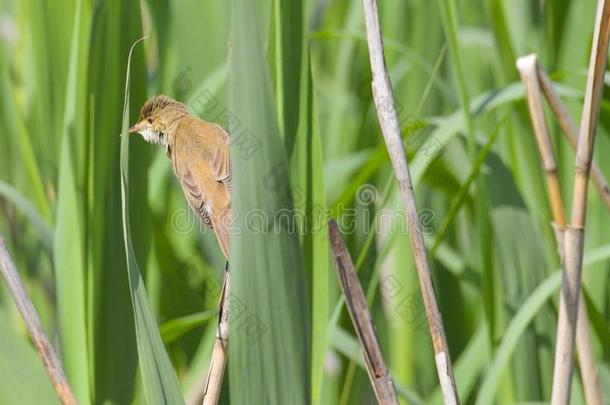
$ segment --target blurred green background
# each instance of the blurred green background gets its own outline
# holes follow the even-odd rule
[[[375,404],[355,335],[343,306],[329,254],[326,219],[338,216],[371,306],[383,351],[404,404],[438,404],[442,403],[429,336],[399,198],[373,105],[361,2],[340,0],[144,0],[0,0],[0,227],[48,334],[58,349],[73,389],[81,404],[198,403],[216,329],[216,306],[225,263],[214,239],[189,212],[164,152],[136,137],[120,137],[122,125],[135,122],[141,105],[151,95],[163,93],[185,102],[193,113],[231,129],[235,208],[242,214],[257,209],[269,218],[285,208],[298,226],[280,226],[278,232],[259,232],[257,219],[241,215],[238,224],[251,230],[233,237],[234,305],[229,365],[221,401],[236,404]],[[544,179],[515,62],[518,56],[536,52],[577,121],[580,114],[596,4],[591,0],[524,1],[384,0],[379,4],[385,47],[419,207],[460,394],[464,404],[544,404],[550,397],[560,276]],[[595,191],[590,192],[583,281],[606,404],[610,402],[610,215]],[[4,284],[0,288],[0,404],[52,404],[58,401]],[[565,201],[570,202],[575,154],[550,119]],[[597,163],[610,176],[610,93],[605,89],[596,152]],[[124,107],[128,52],[133,42],[144,35],[150,36],[133,50],[127,103]],[[575,372],[572,404],[584,404],[579,372]]]

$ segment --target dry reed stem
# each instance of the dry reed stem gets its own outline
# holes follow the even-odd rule
[[[585,401],[587,405],[603,405],[603,397],[601,385],[599,377],[599,369],[594,354],[593,344],[585,301],[581,293],[579,298],[576,343],[583,387],[585,396]],[[555,226],[555,233],[557,244],[559,254],[563,263],[565,251],[564,245],[565,239],[565,227],[561,228]]]
[[[393,91],[385,62],[382,37],[380,28],[377,4],[377,0],[363,0],[366,30],[372,75],[372,91],[379,121],[404,204],[408,225],[410,238],[419,281],[435,353],[435,360],[441,388],[446,405],[460,404],[441,314],[439,308],[435,294],[425,247],[421,232],[416,203],[404,147],[402,143],[399,122],[395,107]]]
[[[338,277],[345,299],[346,305],[359,341],[361,343],[367,371],[379,404],[384,405],[399,405],[393,381],[383,357],[365,295],[360,284],[354,265],[335,220],[329,220],[330,239]]]
[[[229,266],[227,264],[219,305],[219,318],[214,345],[207,377],[203,393],[202,405],[217,405],[220,396],[224,374],[227,362],[228,356],[229,322],[230,297],[231,291]]]
[[[579,297],[576,343],[577,350],[582,382],[587,405],[603,405],[603,396],[601,384],[599,376],[599,369],[595,358],[592,338],[588,318],[588,314],[585,301],[581,293]]]
[[[517,60],[517,67],[525,86],[527,99],[534,132],[547,180],[547,184],[552,211],[555,222],[562,227],[565,227],[565,218],[563,200],[562,200],[555,157],[548,128],[545,117],[543,104],[540,87],[536,74],[537,64],[536,55],[528,55]]]
[[[555,232],[557,248],[563,266],[564,260],[564,243],[566,223],[564,213],[564,205],[559,184],[555,156],[552,146],[544,112],[539,74],[540,69],[536,55],[532,54],[518,59],[517,66],[525,86],[529,110],[539,151],[541,156],[547,179],[547,183],[554,221],[553,227]],[[576,342],[579,355],[579,360],[586,401],[588,405],[602,405],[602,395],[597,364],[595,360],[587,312],[582,296],[580,295]]]
[[[12,296],[26,326],[32,340],[43,361],[46,370],[54,387],[60,402],[65,405],[75,405],[77,402],[68,382],[57,355],[42,328],[40,319],[33,305],[21,280],[9,253],[4,239],[0,238],[0,271]]]
[[[589,377],[583,376],[588,382],[584,384],[585,392],[585,397],[588,404],[595,405],[603,403],[603,399],[599,376],[599,370],[594,358],[590,331],[588,322],[584,323],[584,327],[581,327],[581,319],[588,319],[588,316],[584,300],[581,296],[579,303],[577,330],[576,342],[581,370],[593,370],[596,372],[590,372]],[[550,106],[558,121],[563,132],[573,149],[576,150],[578,142],[578,130],[567,108],[558,95],[553,86],[551,81],[543,68],[538,66],[538,77],[540,84]],[[610,187],[602,171],[593,159],[591,162],[590,175],[592,181],[607,209],[610,213]]]
[[[560,300],[551,404],[556,405],[565,405],[569,404],[573,367],[574,347],[579,311],[582,265],[587,202],[588,184],[603,87],[603,81],[607,59],[610,30],[610,1],[599,0],[596,17],[591,55],[576,156],[574,189],[573,196],[571,224],[566,228],[564,245],[565,251],[564,269]]]
[[[573,367],[573,361],[577,319],[580,296],[580,275],[570,269],[578,268],[578,263],[582,261],[582,249],[584,241],[584,229],[569,226],[564,232],[564,268],[559,306],[559,311],[556,342],[555,364],[553,380],[553,388],[551,404],[556,405],[569,405]]]
[[[542,67],[538,66],[537,75],[543,92],[552,110],[558,121],[563,133],[566,137],[573,149],[576,150],[578,142],[578,130],[567,108],[555,90],[550,79]],[[592,160],[590,176],[592,181],[608,210],[610,211],[610,187],[602,171],[596,163]]]

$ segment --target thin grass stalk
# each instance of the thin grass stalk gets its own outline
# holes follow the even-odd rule
[[[419,281],[434,349],[437,371],[446,405],[460,404],[441,314],[436,298],[432,281],[430,268],[420,227],[416,203],[404,147],[401,140],[400,126],[397,115],[392,87],[385,62],[383,46],[376,0],[363,0],[367,38],[372,74],[372,91],[380,125],[405,206],[410,238]]]
[[[32,340],[43,361],[43,363],[53,386],[61,403],[65,405],[73,405],[77,404],[76,399],[68,382],[57,355],[54,350],[42,327],[40,319],[20,278],[9,252],[4,239],[0,238],[0,271],[20,313]]]
[[[485,316],[489,325],[489,340],[494,344],[496,332],[497,295],[496,288],[497,283],[492,254],[491,228],[488,202],[486,197],[487,193],[485,181],[477,176],[473,178],[474,188],[474,222],[478,251],[478,265],[482,271],[482,280],[483,304]],[[443,21],[443,27],[451,55],[454,74],[456,81],[460,104],[463,114],[467,139],[467,150],[469,159],[474,166],[477,156],[476,135],[473,114],[470,107],[470,98],[460,50],[458,15],[457,11],[456,0],[438,0]]]
[[[473,117],[470,108],[470,97],[468,93],[462,60],[459,50],[458,27],[458,21],[455,0],[442,0],[439,2],[444,23],[444,26],[453,64],[459,98],[465,121],[467,134],[467,149],[470,160],[474,161],[476,157],[476,137]]]
[[[538,65],[537,70],[538,78],[542,90],[561,128],[563,133],[575,151],[578,143],[578,130],[574,121],[565,105],[555,90],[550,79],[542,67]],[[590,175],[592,181],[606,207],[610,212],[610,187],[602,171],[596,163],[592,160]]]
[[[564,270],[560,300],[552,394],[551,403],[555,405],[565,405],[569,404],[573,366],[574,346],[579,308],[583,252],[589,176],[599,115],[608,50],[608,41],[610,37],[610,1],[599,0],[598,4],[587,84],[585,94],[578,145],[576,153],[575,174],[571,222],[565,233],[565,251]]]
[[[223,379],[228,357],[229,321],[230,297],[231,291],[229,266],[227,264],[219,305],[219,317],[215,340],[209,368],[203,393],[202,405],[215,405],[219,402]]]
[[[562,265],[564,262],[564,243],[566,222],[564,214],[565,210],[559,182],[556,161],[546,120],[543,105],[541,87],[538,77],[539,65],[535,54],[517,59],[517,67],[525,85],[528,105],[538,147],[546,176],[550,202],[553,214],[553,226],[555,233],[558,252]],[[588,317],[584,300],[581,294],[579,302],[579,309],[576,342],[578,351],[581,374],[587,405],[602,405],[602,394],[599,379],[599,373],[593,350]]]
[[[365,295],[361,286],[352,260],[335,220],[329,220],[330,239],[338,277],[345,299],[347,308],[357,335],[362,347],[367,371],[379,404],[384,405],[399,405],[394,384],[383,357]]]

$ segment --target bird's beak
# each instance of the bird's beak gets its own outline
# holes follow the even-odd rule
[[[135,124],[130,128],[129,129],[129,133],[139,133],[142,128],[142,124],[139,122]]]

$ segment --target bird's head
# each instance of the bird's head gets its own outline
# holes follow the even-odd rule
[[[130,133],[140,133],[147,142],[161,144],[167,147],[168,143],[168,138],[177,120],[187,114],[186,107],[181,103],[167,96],[161,95],[151,97],[143,106],[137,123],[132,126],[129,130]]]

